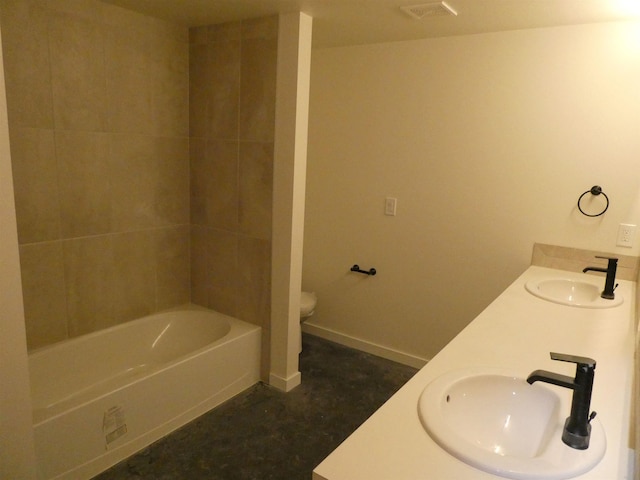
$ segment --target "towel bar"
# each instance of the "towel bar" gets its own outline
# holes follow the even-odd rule
[[[368,270],[369,271],[360,269],[359,265],[355,264],[351,267],[350,271],[364,274],[369,275],[371,276],[376,275],[377,272],[375,268],[371,268]]]

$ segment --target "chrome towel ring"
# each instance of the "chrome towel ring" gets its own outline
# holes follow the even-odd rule
[[[607,195],[603,192],[601,187],[596,185],[589,190],[585,192],[579,197],[577,205],[580,212],[584,215],[590,217],[597,217],[602,215],[606,212],[609,207],[609,200]],[[606,201],[606,205],[604,209],[599,213],[593,214],[589,214],[584,211],[581,206],[581,202],[585,196],[590,193],[595,196],[603,195]]]

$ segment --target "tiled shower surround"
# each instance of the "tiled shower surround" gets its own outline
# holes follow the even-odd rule
[[[28,344],[30,350],[192,301],[264,327],[267,340],[270,306],[271,201],[278,17],[191,30],[93,0],[4,0],[0,3],[12,158]]]
[[[268,361],[269,344],[272,200],[278,16],[261,19],[190,29],[190,81],[191,103],[190,109],[191,161],[191,294],[193,302],[256,324],[263,326],[263,370]]]

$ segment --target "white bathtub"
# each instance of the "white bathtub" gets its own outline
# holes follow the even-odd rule
[[[38,479],[77,479],[90,478],[258,382],[260,366],[261,328],[215,312],[202,309],[188,309],[157,314],[38,350],[29,355]]]

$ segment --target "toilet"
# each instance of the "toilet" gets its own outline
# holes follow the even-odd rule
[[[302,322],[307,318],[313,315],[316,305],[317,301],[317,297],[315,293],[305,292],[301,292],[300,309],[300,318]]]
[[[315,293],[311,292],[305,292],[301,292],[300,307],[300,324],[302,324],[306,319],[314,314],[314,310],[316,306],[317,302],[317,297]],[[302,350],[302,332],[300,328],[299,345],[299,352],[303,351]]]

